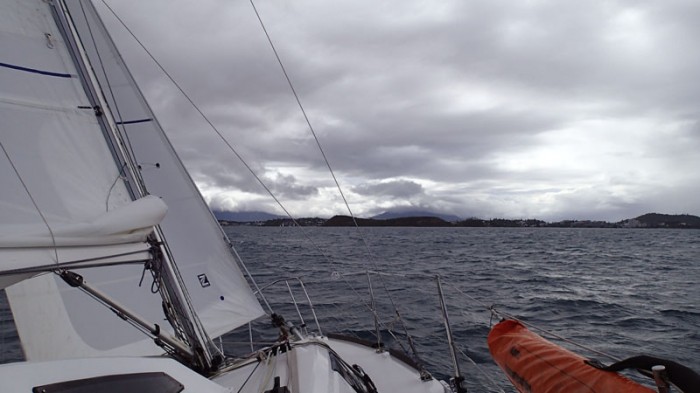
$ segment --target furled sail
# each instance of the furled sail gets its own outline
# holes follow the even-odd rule
[[[92,4],[75,0],[67,0],[67,5],[78,32],[82,35],[91,34],[89,41],[84,39],[86,52],[96,70],[96,75],[119,125],[119,129],[130,142],[135,158],[141,169],[141,175],[149,192],[163,198],[170,209],[162,224],[161,228],[180,272],[193,305],[209,337],[216,337],[263,315],[260,305],[236,263],[225,235],[222,231],[163,131],[128,70]]]
[[[0,61],[0,241],[0,285],[6,289],[26,358],[37,360],[108,354],[155,354],[163,351],[152,344],[142,345],[146,337],[125,323],[119,323],[111,311],[46,271],[53,267],[69,266],[73,269],[99,265],[99,269],[80,269],[89,282],[103,282],[102,289],[137,297],[130,304],[135,310],[159,321],[163,318],[160,296],[152,294],[149,285],[138,287],[144,261],[151,259],[146,237],[165,214],[165,205],[158,197],[148,197],[135,201],[114,158],[114,147],[108,143],[100,115],[89,98],[81,73],[55,18],[51,3],[40,0],[19,0],[0,2],[0,45],[3,49]]]
[[[148,196],[102,214],[90,221],[51,224],[43,223],[38,225],[0,224],[0,287],[4,288],[14,283],[51,269],[60,268],[80,268],[89,265],[94,266],[111,265],[129,261],[145,261],[150,259],[149,245],[145,243],[146,238],[164,217],[167,209],[164,203],[158,197]],[[16,206],[17,210],[25,210],[28,206]],[[8,207],[8,213],[13,210]]]

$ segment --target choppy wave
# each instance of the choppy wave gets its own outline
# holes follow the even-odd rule
[[[276,268],[264,272],[272,278],[275,270],[307,276],[309,291],[324,302],[317,304],[322,327],[375,340],[372,318],[363,303],[368,301],[366,276],[354,276],[341,280],[328,280],[334,271],[341,274],[376,269],[405,277],[385,277],[383,283],[372,278],[376,298],[384,297],[377,307],[384,317],[384,322],[400,340],[406,336],[393,313],[387,292],[398,305],[420,357],[435,375],[445,378],[452,373],[434,282],[431,278],[412,276],[440,274],[444,283],[453,331],[460,350],[476,363],[476,367],[462,357],[463,371],[474,391],[490,391],[488,378],[496,379],[501,389],[513,391],[491,359],[485,343],[492,317],[484,306],[493,305],[526,321],[593,348],[622,358],[642,353],[674,359],[698,371],[700,364],[696,356],[700,351],[697,329],[700,324],[700,288],[695,281],[700,277],[700,261],[696,260],[698,231],[594,229],[460,228],[363,228],[364,237],[373,253],[372,259],[367,257],[364,243],[354,228],[306,228],[307,232],[332,260],[327,260],[319,256],[300,258],[272,245],[279,239],[305,241],[301,231],[290,228],[229,227],[228,232],[252,272],[258,263],[253,257],[274,249],[267,257],[278,262]],[[395,340],[383,329],[381,335],[389,344]],[[562,343],[585,356],[592,356],[578,348]],[[289,310],[290,319],[295,319],[296,311]]]
[[[486,340],[490,325],[495,322],[486,307],[493,305],[528,322],[596,349],[622,358],[642,353],[670,358],[699,371],[700,328],[700,261],[697,257],[699,231],[659,230],[520,228],[362,228],[363,240],[355,228],[284,228],[228,227],[227,231],[238,251],[261,285],[283,276],[303,276],[323,330],[353,335],[368,340],[376,340],[374,322],[370,312],[367,279],[365,270],[379,270],[390,275],[371,278],[381,320],[380,337],[385,344],[411,349],[406,342],[407,334],[413,339],[418,356],[436,377],[449,377],[452,368],[445,341],[445,331],[440,312],[434,275],[441,275],[453,331],[460,353],[462,367],[472,391],[497,391],[488,380],[495,379],[501,390],[513,391],[489,356]],[[3,351],[0,356],[4,361],[16,359],[20,353],[6,303],[0,298],[0,334]],[[276,310],[300,325],[300,319],[288,296],[286,287],[274,287],[265,291]],[[261,344],[274,340],[277,333],[264,319],[252,325],[253,340]],[[223,337],[227,350],[233,352],[247,351],[248,330]],[[306,308],[300,307],[308,330],[317,330],[313,317]],[[406,331],[393,310],[392,301],[396,304],[406,326]],[[302,293],[294,294],[300,303],[306,304]],[[306,238],[307,234],[322,251],[317,250]],[[366,243],[373,252],[368,258]],[[463,355],[468,355],[476,365],[467,360]]]

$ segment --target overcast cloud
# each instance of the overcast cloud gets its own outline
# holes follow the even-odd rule
[[[378,1],[259,0],[256,4],[355,214],[366,217],[396,207],[426,208],[463,217],[620,220],[651,212],[700,214],[700,136],[698,83],[700,71],[700,3],[696,1],[560,1]],[[328,216],[347,213],[333,181],[289,89],[248,0],[180,2],[153,0],[109,3],[208,116],[250,166],[295,216]],[[272,199],[127,36],[102,12],[140,85],[211,207],[219,209],[279,211]]]

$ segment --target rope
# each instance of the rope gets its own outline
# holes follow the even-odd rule
[[[238,151],[228,141],[213,123],[209,119],[184,90],[158,61],[133,32],[108,4],[103,0],[102,2],[117,20],[144,51],[192,106],[230,150],[238,159],[289,218],[300,228],[305,237],[325,259],[329,261],[335,266],[337,265],[335,261],[325,253],[313,240],[288,210],[274,194],[271,190],[257,174]],[[240,255],[236,255],[238,259],[254,286],[254,287],[259,288],[253,276],[249,272],[245,264]],[[369,307],[357,290],[348,282],[344,279],[345,283],[366,306]],[[269,303],[265,298],[261,291],[258,291],[267,307],[273,313]],[[367,243],[363,236],[363,241],[368,249]],[[384,285],[385,291],[387,287]],[[317,141],[320,148],[320,143]],[[232,247],[235,253],[235,248]],[[347,207],[347,200],[345,202]]]
[[[460,353],[464,357],[474,366],[480,374],[487,378],[490,383],[501,393],[505,393],[505,392],[500,386],[497,381],[496,381],[487,374],[483,368],[478,365],[475,361],[464,352],[461,348],[457,347],[457,349]]]
[[[127,147],[125,151],[128,156],[129,161],[132,163],[132,167],[136,167],[136,157],[126,129],[125,123],[120,111],[118,103],[115,96],[99,50],[91,27],[90,20],[87,16],[83,3],[84,2],[80,2],[81,11],[85,20],[92,43],[103,75],[115,109],[119,121],[114,125],[118,128],[121,124],[123,134],[126,140]],[[145,184],[139,176],[135,176],[143,189],[142,191],[145,195],[147,193]],[[121,135],[115,134],[115,139],[124,144],[123,140],[119,136]],[[125,162],[122,167],[121,173],[124,173],[127,163]],[[114,185],[115,185],[119,178],[118,177],[110,190],[110,194]],[[109,193],[107,197],[109,199]]]
[[[288,217],[301,229],[304,235],[313,245],[322,256],[336,266],[336,262],[326,254],[320,248],[291,214],[271,190],[255,172],[247,162],[229,142],[217,128],[194,102],[184,90],[165,69],[125,23],[106,2],[102,0],[102,2],[112,14],[157,66],[192,106],[230,150],[239,160]],[[344,278],[345,283],[368,309],[372,310],[356,289]],[[259,288],[253,276],[249,272],[245,264],[240,255],[237,255],[238,259],[254,286],[254,287]],[[265,304],[272,313],[272,309],[262,293],[262,291],[258,291],[261,295]],[[369,251],[367,243],[363,236],[363,241]],[[385,291],[389,292],[384,284]],[[347,207],[347,200],[345,202]]]
[[[311,242],[320,254],[330,261],[330,259],[312,239],[293,215],[288,210],[277,197],[257,173],[253,169],[244,158],[236,149],[224,136],[221,132],[190,97],[181,86],[161,64],[150,51],[107,3],[105,0],[101,0],[106,7],[122,26],[170,81],[195,110],[217,136],[244,166],[247,170],[281,209],[292,221],[295,225],[301,228],[307,240]],[[243,267],[254,286],[257,287],[254,277],[250,275],[244,261],[238,256],[239,261]],[[272,312],[266,299],[263,299],[271,313]]]
[[[259,360],[251,372],[238,390],[237,393],[240,393],[245,386],[253,375],[261,363]]]

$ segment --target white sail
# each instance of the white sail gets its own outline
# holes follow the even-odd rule
[[[145,192],[161,196],[170,209],[160,228],[182,278],[188,298],[209,336],[216,337],[264,314],[230,252],[227,240],[149,109],[90,3],[69,0],[66,5],[70,13],[52,12],[52,7],[64,7],[63,1],[19,0],[0,3],[0,44],[7,55],[0,64],[0,115],[3,120],[0,131],[0,180],[3,184],[0,202],[0,286],[9,286],[7,292],[26,357],[32,361],[91,356],[146,355],[163,353],[147,336],[117,318],[112,311],[51,273],[33,277],[41,267],[67,263],[90,284],[144,318],[173,333],[164,316],[162,302],[155,280],[144,276],[144,265],[124,263],[149,260],[148,244],[143,243],[152,226],[160,222],[165,206],[155,196],[132,202]],[[145,163],[142,175],[147,190],[131,188],[136,180],[124,169],[123,149],[113,144],[107,124],[108,107],[132,149],[136,160]],[[97,79],[105,93],[96,92],[87,87]],[[74,27],[83,42],[72,42]],[[81,56],[89,58],[89,67],[81,67]],[[89,261],[90,268],[74,264],[78,261]]]
[[[44,267],[70,264],[73,268],[88,265],[110,265],[99,269],[81,269],[89,281],[104,280],[103,289],[109,291],[113,286],[143,298],[133,302],[139,311],[153,310],[152,317],[162,320],[160,297],[152,294],[148,285],[138,288],[143,265],[111,265],[151,259],[146,237],[165,214],[165,204],[155,196],[134,202],[113,157],[113,153],[79,76],[79,71],[56,22],[49,3],[39,0],[20,0],[0,2],[0,47],[4,48],[0,68],[0,211],[0,285],[7,286],[8,297],[27,359],[38,360],[111,353],[117,347],[116,354],[161,353],[159,348],[151,344],[140,350],[123,349],[147,338],[125,323],[120,323],[113,313],[78,290],[70,287],[50,272],[30,279]]]
[[[154,116],[91,4],[77,0],[67,0],[67,5],[79,33],[92,35],[84,49],[96,70],[96,75],[122,131],[130,142],[137,162],[142,169],[141,174],[149,192],[162,197],[169,207],[169,211],[161,226],[175,262],[180,271],[193,305],[209,336],[216,337],[263,315],[263,311],[236,263],[225,235],[220,228]]]

